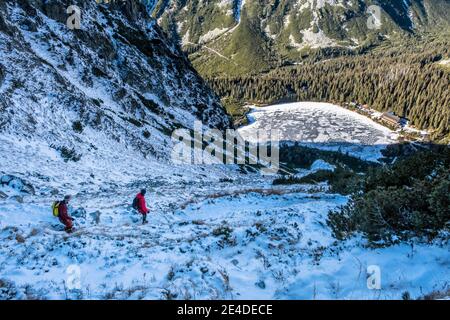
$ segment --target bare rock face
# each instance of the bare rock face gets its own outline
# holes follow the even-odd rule
[[[200,120],[207,126],[222,129],[230,127],[231,123],[218,98],[209,88],[193,68],[177,44],[167,39],[164,33],[150,16],[141,1],[114,1],[109,4],[98,4],[94,1],[34,0],[5,0],[0,2],[0,133],[26,139],[40,140],[56,150],[69,150],[81,155],[103,147],[106,141],[99,142],[96,136],[101,135],[112,141],[126,145],[139,154],[166,160],[171,150],[171,133],[179,128],[193,128],[195,120]],[[81,29],[70,30],[66,24],[68,18],[67,9],[70,5],[77,5],[81,10]]]

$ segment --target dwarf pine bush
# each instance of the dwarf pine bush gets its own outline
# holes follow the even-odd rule
[[[327,221],[337,239],[345,239],[357,232],[364,234],[371,244],[389,245],[415,237],[420,237],[430,240],[441,234],[447,237],[450,230],[450,151],[446,146],[436,151],[424,151],[398,161],[393,165],[373,169],[369,171],[363,183],[362,192],[354,193],[347,205],[329,213]]]

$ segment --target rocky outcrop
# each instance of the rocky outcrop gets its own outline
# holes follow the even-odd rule
[[[28,182],[21,178],[11,175],[4,175],[0,177],[0,185],[2,186],[6,186],[15,190],[21,193],[29,194],[33,195],[35,194],[35,190],[33,186]]]

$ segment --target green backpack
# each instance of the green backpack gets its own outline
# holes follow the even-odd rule
[[[52,208],[53,216],[58,217],[59,215],[59,209],[60,203],[59,201],[55,201],[52,206]]]

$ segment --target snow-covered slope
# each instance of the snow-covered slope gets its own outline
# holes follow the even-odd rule
[[[448,242],[431,245],[416,245],[404,244],[382,249],[369,249],[364,247],[364,240],[357,239],[342,243],[335,242],[324,222],[328,211],[348,201],[343,196],[324,193],[308,186],[285,189],[272,189],[267,182],[255,176],[237,178],[232,182],[222,182],[206,177],[196,181],[187,175],[176,183],[168,177],[153,181],[155,186],[149,195],[151,212],[149,225],[139,226],[139,218],[128,206],[133,186],[106,188],[99,192],[81,193],[74,199],[73,208],[85,207],[75,215],[78,231],[71,235],[65,235],[49,212],[48,203],[51,199],[28,198],[23,205],[12,199],[0,202],[0,299],[273,299],[400,299],[405,291],[414,299],[435,290],[445,290],[449,276]],[[367,266],[376,265],[381,269],[381,290],[368,290],[366,276]],[[77,280],[73,289],[71,280],[75,275]]]
[[[172,129],[192,126],[195,118],[212,127],[224,128],[230,125],[214,94],[206,87],[176,45],[167,40],[136,0],[98,7],[94,1],[75,1],[83,10],[82,30],[70,31],[65,26],[65,9],[70,1],[6,1],[0,3],[0,299],[202,299],[273,298],[277,299],[352,298],[399,298],[407,290],[413,298],[430,291],[445,289],[449,266],[448,243],[414,246],[404,245],[376,250],[364,248],[365,241],[358,239],[342,243],[335,242],[325,222],[328,211],[347,202],[347,197],[329,193],[327,185],[272,186],[273,178],[263,177],[256,173],[241,173],[232,166],[178,166],[169,163]],[[51,212],[51,203],[66,194],[73,194],[70,212],[75,218],[75,233],[68,235]],[[141,187],[148,188],[149,224],[141,226],[139,215],[129,207],[133,198]],[[379,265],[382,271],[382,291],[367,289],[365,267],[372,264]],[[309,171],[334,168],[322,161],[316,161]]]
[[[144,156],[167,159],[170,148],[170,135],[175,128],[192,127],[195,119],[199,119],[206,125],[221,129],[228,127],[230,123],[217,98],[205,85],[176,44],[168,41],[140,1],[117,2],[107,5],[98,5],[93,1],[37,1],[1,1],[0,6],[0,126],[1,138],[19,146],[26,141],[38,142],[58,150],[72,151],[75,159],[80,154],[82,160],[87,154],[112,155],[110,150],[117,150],[119,155],[133,154],[136,159]],[[70,31],[66,24],[66,9],[71,4],[78,4],[82,11],[81,30]],[[41,150],[48,154],[52,150]]]

